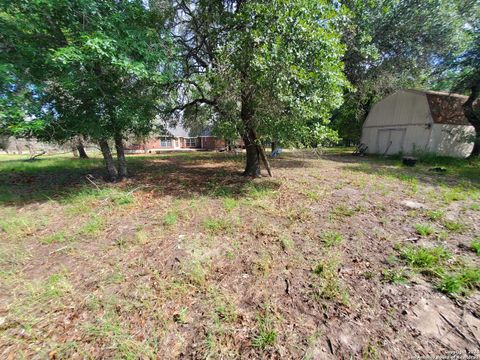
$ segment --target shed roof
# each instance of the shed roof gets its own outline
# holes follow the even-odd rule
[[[462,105],[465,103],[468,98],[467,96],[459,94],[433,91],[425,91],[410,89],[404,91],[406,91],[425,94],[428,102],[433,122],[439,124],[462,125],[471,125],[465,116]],[[476,106],[480,105],[477,101]]]

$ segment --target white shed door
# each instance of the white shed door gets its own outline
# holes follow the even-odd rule
[[[406,128],[395,128],[393,129],[386,129],[378,130],[377,141],[377,145],[378,153],[382,155],[390,155],[397,154],[403,151],[403,145],[405,137]]]

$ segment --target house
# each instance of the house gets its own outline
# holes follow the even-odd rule
[[[222,150],[226,148],[226,141],[213,136],[209,130],[196,131],[188,131],[179,125],[174,128],[167,128],[164,134],[151,137],[143,142],[127,142],[125,149],[127,153],[150,152],[154,152],[168,150]]]
[[[464,115],[462,106],[468,97],[461,95],[429,91],[407,90],[399,90],[375,104],[371,110],[363,126],[361,142],[368,147],[366,152],[387,155],[391,155],[400,153],[409,154],[423,152],[456,157],[465,157],[469,155],[473,147],[474,128],[470,124]]]

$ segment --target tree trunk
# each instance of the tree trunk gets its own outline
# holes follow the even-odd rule
[[[480,115],[475,110],[473,106],[474,103],[480,95],[480,81],[478,81],[472,86],[470,95],[467,100],[463,105],[464,114],[469,122],[471,123],[475,130],[475,135],[474,146],[472,151],[468,158],[476,157],[480,155]]]
[[[257,146],[260,157],[270,177],[274,176],[272,174],[272,173],[269,162],[265,153],[265,151],[263,145],[257,141]],[[255,129],[252,129],[252,132],[255,138],[258,139]]]
[[[114,182],[117,180],[118,176],[118,172],[114,162],[110,148],[107,141],[103,139],[99,141],[99,145],[103,156],[104,158],[106,168],[108,176],[107,177],[108,181]]]
[[[73,155],[75,158],[79,157],[78,150],[76,146],[72,144],[71,148]]]
[[[277,148],[277,143],[274,141],[272,141],[271,144],[271,153],[275,153],[274,152]]]
[[[244,130],[243,139],[245,144],[246,154],[246,165],[243,174],[244,176],[259,177],[261,176],[260,169],[260,151],[257,142],[257,138],[254,126],[253,111],[251,95],[243,90],[241,98],[241,112],[240,116],[244,126]]]
[[[13,140],[15,141],[15,146],[17,150],[17,153],[21,155],[22,155],[22,147],[17,140],[18,139]]]
[[[128,175],[127,168],[127,164],[125,156],[124,146],[122,137],[120,133],[115,134],[115,143],[117,156],[119,171],[119,178],[122,179],[126,178]]]
[[[474,141],[474,146],[471,153],[470,152],[469,158],[474,158],[479,156],[480,154],[480,129],[476,129],[476,135]]]
[[[30,156],[34,156],[35,154],[34,146],[33,145],[30,140],[27,140],[27,147],[29,151],[30,155]]]
[[[76,146],[79,156],[80,159],[87,159],[89,158],[85,150],[82,137],[79,134],[76,139]]]
[[[261,176],[260,171],[260,154],[259,149],[256,143],[256,139],[251,131],[247,131],[243,137],[245,145],[246,151],[246,165],[245,169],[243,173],[244,176],[259,177]]]
[[[272,173],[270,165],[266,155],[265,152],[263,145],[259,144],[260,145],[257,145],[259,152],[260,156],[269,175],[271,177],[273,176]]]

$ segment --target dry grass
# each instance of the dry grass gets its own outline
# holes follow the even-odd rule
[[[415,328],[407,318],[420,298],[441,299],[444,291],[458,301],[449,300],[449,317],[466,312],[477,316],[480,305],[477,281],[480,258],[472,251],[480,216],[478,208],[480,185],[469,177],[477,168],[438,174],[428,171],[428,164],[413,169],[400,167],[398,160],[362,159],[331,153],[320,159],[307,152],[286,153],[272,161],[275,177],[251,180],[240,177],[241,158],[209,153],[168,154],[129,158],[133,177],[125,182],[113,185],[102,182],[99,159],[79,163],[59,156],[28,164],[3,157],[0,162],[1,189],[7,191],[0,196],[0,358],[163,358],[347,358],[354,357],[402,358],[413,355],[440,354],[452,349],[473,349],[474,336],[465,329],[466,338],[438,339]],[[418,262],[429,256],[416,250],[441,248],[450,255],[435,263],[436,277],[418,270]],[[406,199],[424,204],[425,210],[410,209],[401,203]],[[85,179],[85,175],[92,173],[98,188]]]

